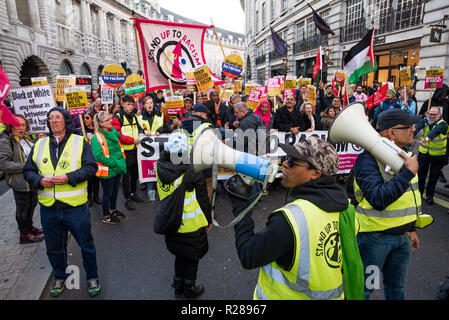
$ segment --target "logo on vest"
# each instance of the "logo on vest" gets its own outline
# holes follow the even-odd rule
[[[47,160],[49,159],[45,158],[41,161],[45,164],[49,161]]]
[[[323,256],[327,264],[331,268],[339,268],[341,263],[342,257],[341,248],[340,235],[338,231],[338,221],[333,221],[332,223],[328,223],[325,227],[323,231],[320,232],[318,244],[316,248],[316,256]]]
[[[168,184],[163,184],[160,182],[159,181],[159,186],[163,192],[169,192],[170,189],[170,185]]]
[[[67,160],[63,160],[59,163],[59,167],[64,170],[68,168],[70,164]]]

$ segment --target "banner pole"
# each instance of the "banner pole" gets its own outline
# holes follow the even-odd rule
[[[170,89],[171,96],[175,96],[174,95],[172,84],[171,79],[168,79],[168,81]]]
[[[81,114],[78,114],[82,130],[82,131],[84,138],[88,138],[87,137],[84,125],[83,119]]]
[[[136,46],[136,50],[138,62],[139,70],[142,71],[141,66],[139,51],[139,47],[137,35],[137,32],[135,18],[135,13],[133,10],[132,12],[133,26],[135,38]]]
[[[212,25],[213,28],[218,41],[218,43],[222,52],[224,59],[226,59],[226,56],[223,48],[219,37],[214,25],[212,18],[210,18]]]

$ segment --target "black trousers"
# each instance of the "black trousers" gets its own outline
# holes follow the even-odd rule
[[[419,153],[418,157],[419,169],[418,167],[419,190],[423,195],[424,189],[426,189],[426,198],[433,198],[436,186],[441,169],[445,166],[445,156],[430,156],[429,154],[425,154]],[[429,173],[428,183],[426,188],[426,178]]]
[[[34,211],[38,203],[38,197],[36,191],[25,192],[21,192],[13,190],[13,192],[16,204],[16,219],[18,226],[19,230],[27,228],[32,227]]]
[[[197,275],[199,260],[195,260],[185,259],[178,256],[176,256],[175,261],[175,278],[180,279],[192,280],[195,281],[197,277]]]
[[[125,150],[126,160],[127,174],[124,174],[122,181],[123,192],[125,199],[130,199],[131,193],[136,193],[138,180],[138,170],[137,153],[137,149],[132,150]]]

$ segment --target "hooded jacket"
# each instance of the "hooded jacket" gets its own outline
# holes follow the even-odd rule
[[[31,191],[29,184],[26,181],[22,173],[26,160],[19,142],[13,135],[5,131],[0,134],[0,168],[5,174],[6,181],[11,188],[16,191],[23,192],[27,192]],[[23,137],[32,145],[31,139],[27,136]]]
[[[254,233],[254,223],[249,213],[238,223],[234,226],[235,232],[236,244],[238,255],[243,267],[247,269],[257,268],[268,264],[275,261],[282,267],[286,269],[292,264],[295,255],[294,248],[295,241],[294,234],[285,216],[281,212],[277,212],[270,215],[266,224],[266,228],[257,233]],[[338,212],[346,210],[348,206],[348,198],[344,190],[336,184],[336,179],[333,177],[327,177],[323,176],[292,189],[291,196],[296,199],[303,199],[311,202],[321,209],[327,212]],[[235,216],[241,212],[234,212]]]
[[[209,224],[212,224],[211,211],[211,206],[207,191],[206,181],[201,172],[197,173],[194,170],[193,165],[180,164],[176,165],[170,161],[170,154],[163,150],[157,163],[157,171],[160,182],[164,184],[170,184],[184,173],[183,183],[186,191],[190,191],[195,190],[197,200]],[[173,255],[183,257],[187,259],[200,259],[208,252],[208,245],[207,234],[204,227],[194,232],[186,233],[174,233],[165,235],[165,239],[167,248]],[[158,208],[158,211],[166,212],[174,208]],[[170,201],[174,203],[179,201]],[[158,205],[162,205],[161,201]]]
[[[83,148],[81,157],[82,165],[80,169],[66,174],[68,178],[68,184],[74,187],[78,184],[96,175],[98,167],[90,146],[86,140],[83,140]],[[63,139],[58,144],[54,138],[48,119],[47,123],[50,133],[50,155],[53,166],[55,169],[60,156],[70,135],[73,134],[72,125],[72,120],[67,110],[59,107],[55,107],[48,112],[48,116],[52,111],[58,111],[64,115],[65,125],[65,134]],[[24,167],[23,172],[25,179],[30,185],[31,189],[44,189],[40,184],[40,180],[44,177],[39,172],[39,170],[36,164],[30,156],[27,161]],[[54,205],[56,206],[65,207],[70,206],[57,200]],[[34,146],[30,153],[30,155],[34,153]]]
[[[431,106],[438,106],[443,108],[442,112],[443,114],[443,118],[448,124],[449,122],[449,101],[448,97],[449,91],[449,87],[445,84],[443,84],[441,88],[436,89],[432,96]],[[422,105],[421,110],[420,108],[419,114],[424,115],[428,108],[428,100],[426,100]]]

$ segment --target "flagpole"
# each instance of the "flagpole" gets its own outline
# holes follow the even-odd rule
[[[136,22],[135,17],[135,13],[133,10],[132,12],[133,26],[135,38],[136,44],[136,50],[138,62],[139,70],[142,71],[141,66],[139,51],[139,46],[137,36]]]
[[[223,48],[219,37],[214,25],[212,18],[210,18],[212,25],[213,28],[218,41],[218,43],[222,52],[224,59],[226,59],[226,56]]]

